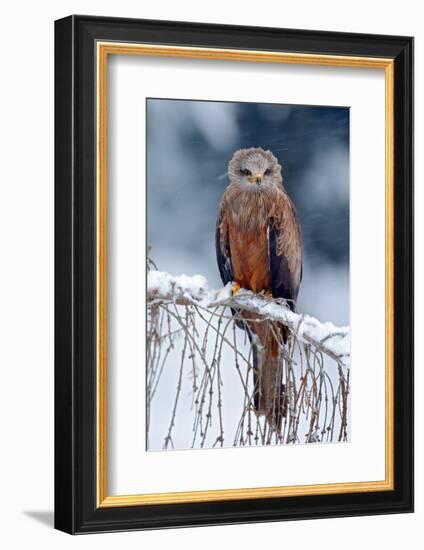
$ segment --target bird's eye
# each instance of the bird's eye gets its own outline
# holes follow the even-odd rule
[[[246,176],[251,176],[252,174],[250,170],[248,169],[241,169],[240,171],[241,175]]]
[[[271,174],[272,170],[269,168],[267,168],[264,173],[265,176],[267,176]]]

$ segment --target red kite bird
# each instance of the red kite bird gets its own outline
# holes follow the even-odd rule
[[[263,291],[266,295],[287,300],[290,308],[294,311],[302,275],[302,249],[300,228],[294,206],[283,185],[281,167],[273,154],[260,148],[236,150],[228,166],[229,184],[222,197],[216,227],[216,247],[218,266],[223,283],[233,282],[233,294],[242,288],[258,293]],[[245,311],[242,315],[246,322],[236,323],[247,330],[253,350],[254,384],[254,404],[257,414],[265,415],[269,423],[277,429],[281,426],[281,420],[285,413],[285,396],[282,373],[281,348],[270,327],[270,322],[253,322],[258,316]],[[287,342],[287,327],[281,327],[283,341]]]

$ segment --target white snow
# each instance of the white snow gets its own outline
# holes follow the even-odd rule
[[[148,273],[148,296],[154,298],[169,298],[184,299],[198,301],[204,300],[208,293],[208,285],[205,277],[201,275],[188,276],[184,274],[177,276],[173,276],[165,272],[150,270]]]
[[[197,304],[203,307],[230,306],[230,305],[250,311],[273,320],[282,322],[290,328],[304,344],[312,344],[318,347],[325,353],[345,366],[349,364],[350,350],[350,326],[339,327],[330,322],[321,322],[317,319],[306,314],[295,313],[282,301],[256,294],[248,290],[240,289],[234,297],[231,292],[231,282],[221,289],[215,290],[209,289],[206,278],[201,275],[189,276],[185,274],[173,276],[165,272],[150,270],[148,274],[148,299],[158,301],[171,301]]]

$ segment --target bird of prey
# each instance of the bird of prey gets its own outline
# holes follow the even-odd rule
[[[285,300],[294,312],[302,276],[302,255],[301,232],[295,208],[284,187],[280,164],[271,151],[260,148],[249,148],[236,151],[228,165],[229,184],[222,196],[216,227],[216,250],[218,266],[223,283],[232,282],[233,295],[241,288]],[[281,341],[287,343],[288,331],[286,327],[281,327],[281,338],[277,339],[269,321],[258,321],[257,315],[242,311],[243,321],[236,323],[247,330],[253,351],[254,385],[254,406],[257,414],[264,415],[271,426],[278,430],[285,412],[286,397],[282,380],[282,358]]]

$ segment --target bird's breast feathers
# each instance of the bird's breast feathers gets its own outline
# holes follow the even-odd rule
[[[227,235],[231,251],[231,260],[234,278],[242,287],[258,292],[271,290],[272,285],[270,267],[270,256],[269,229],[271,221],[277,228],[276,254],[286,257],[287,266],[292,273],[297,270],[295,264],[300,264],[299,250],[300,234],[292,203],[283,189],[277,189],[267,192],[250,193],[240,192],[230,186],[224,198],[224,205]]]
[[[256,292],[270,290],[271,286],[269,265],[268,244],[267,232],[265,228],[261,229],[252,230],[248,232],[239,230],[235,225],[229,222],[229,237],[231,249],[232,266],[235,280],[244,288],[250,289]]]
[[[283,191],[271,193],[245,193],[230,189],[226,197],[226,216],[229,240],[231,251],[231,257],[234,279],[239,282],[242,287],[250,289],[256,292],[271,290],[271,280],[269,256],[269,237],[268,233],[269,221],[275,214],[275,210],[281,202],[285,195]]]
[[[270,217],[275,206],[275,201],[277,197],[277,193],[273,192],[249,193],[251,192],[239,192],[228,189],[227,201],[228,209],[228,222],[240,231],[247,232],[258,231],[262,231],[266,229]]]

